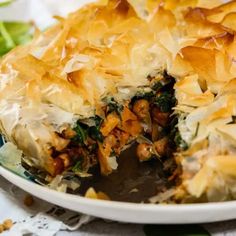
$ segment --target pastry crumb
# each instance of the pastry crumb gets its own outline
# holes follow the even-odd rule
[[[13,223],[11,219],[8,219],[4,221],[3,224],[4,230],[9,230],[13,225]]]
[[[2,232],[9,230],[13,225],[13,221],[11,219],[7,219],[3,221],[4,222],[0,224],[0,233],[4,233]]]
[[[4,228],[2,224],[0,224],[0,232],[1,234],[4,230]]]
[[[27,194],[24,199],[24,205],[28,206],[26,207],[31,207],[34,203],[34,199],[31,195]]]

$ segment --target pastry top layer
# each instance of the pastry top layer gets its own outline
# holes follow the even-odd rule
[[[1,71],[8,76],[12,71],[16,71],[16,76],[10,79],[23,89],[19,95],[24,96],[29,100],[50,103],[67,111],[84,117],[88,117],[98,113],[104,97],[110,94],[117,96],[118,100],[128,99],[134,95],[139,87],[148,85],[147,76],[156,74],[170,65],[170,61],[177,52],[179,47],[173,38],[171,33],[175,25],[175,18],[171,12],[160,8],[153,18],[148,22],[139,18],[131,6],[126,1],[110,1],[105,5],[93,4],[85,7],[76,12],[71,14],[65,19],[58,18],[59,23],[46,31],[38,34],[30,45],[19,47],[4,58],[1,65]],[[0,92],[5,99],[4,90],[8,93],[13,89],[8,86]],[[12,97],[16,98],[15,92]]]

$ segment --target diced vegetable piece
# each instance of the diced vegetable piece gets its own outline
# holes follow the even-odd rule
[[[137,120],[127,120],[126,122],[122,122],[122,130],[126,132],[132,136],[136,136],[140,134],[141,133],[143,129],[139,121]]]
[[[125,122],[129,120],[137,120],[137,116],[129,109],[126,107],[124,107],[124,109],[121,115],[122,122]]]
[[[87,198],[95,199],[106,200],[110,200],[110,198],[104,193],[100,191],[97,193],[96,192],[94,189],[94,188],[91,187],[86,191],[85,196]]]
[[[127,132],[122,132],[121,130],[121,135],[119,137],[119,141],[121,146],[125,146],[123,145],[127,144],[128,141],[130,136]]]
[[[97,194],[97,198],[101,200],[110,200],[110,199],[107,194],[106,194],[103,192],[99,191]]]
[[[119,155],[121,151],[121,150],[128,142],[130,136],[131,135],[126,132],[122,130],[117,128],[118,129],[115,129],[112,133],[112,135],[114,135],[116,140],[116,144],[113,150],[114,152],[113,156],[114,155]]]
[[[109,145],[110,147],[114,147],[116,145],[117,141],[116,137],[114,135],[110,134],[110,135],[106,137],[104,141],[104,145]]]
[[[110,113],[107,117],[105,121],[104,121],[102,125],[101,130],[100,130],[104,137],[105,136],[106,136],[119,124],[120,120],[117,114],[113,112],[114,113]]]
[[[122,123],[121,121],[121,126],[120,128],[124,131],[133,136],[137,136],[142,130],[142,127],[140,123],[137,118],[137,116],[126,107],[124,107],[124,109],[121,115]]]
[[[97,194],[95,190],[93,190],[95,189],[91,187],[86,191],[85,196],[86,198],[97,199]]]
[[[111,147],[108,145],[106,145],[105,149],[102,144],[100,143],[97,145],[99,146],[98,151],[98,158],[99,160],[101,173],[104,175],[109,175],[112,171],[112,169],[110,165],[109,164],[108,159],[110,155],[111,151]]]

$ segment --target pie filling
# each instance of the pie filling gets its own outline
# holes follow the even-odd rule
[[[86,119],[79,119],[74,127],[68,127],[61,133],[57,133],[60,137],[69,141],[67,147],[59,152],[52,148],[52,155],[54,162],[52,177],[65,173],[79,177],[81,183],[86,178],[94,179],[89,171],[98,165],[97,169],[103,176],[107,176],[116,170],[118,166],[117,162],[122,151],[135,144],[136,157],[140,163],[157,160],[163,163],[172,163],[165,170],[173,174],[176,167],[173,154],[184,143],[181,139],[176,126],[178,118],[173,109],[176,105],[176,100],[174,94],[174,87],[175,79],[169,75],[165,71],[154,78],[150,76],[146,79],[149,81],[149,86],[140,88],[132,99],[119,103],[111,96],[107,96],[103,98],[104,105],[102,108],[104,117],[96,116]]]

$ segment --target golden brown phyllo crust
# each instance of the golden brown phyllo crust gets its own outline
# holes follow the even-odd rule
[[[123,150],[134,141],[138,141],[137,153],[140,161],[147,161],[154,156],[158,158],[168,157],[176,160],[177,167],[172,177],[178,179],[178,184],[167,198],[177,202],[202,201],[221,201],[235,198],[236,170],[236,126],[235,122],[236,108],[236,43],[235,38],[236,24],[236,0],[223,4],[220,0],[204,1],[165,0],[161,1],[143,0],[138,1],[130,0],[103,0],[85,7],[69,15],[66,19],[57,17],[58,23],[44,32],[36,32],[34,39],[29,45],[18,47],[4,57],[0,65],[0,111],[1,131],[9,142],[13,143],[24,152],[27,163],[32,165],[54,177],[70,169],[80,176],[86,176],[90,167],[99,164],[102,174],[107,175],[117,168],[116,159]],[[163,195],[154,197],[154,202],[167,200]]]

